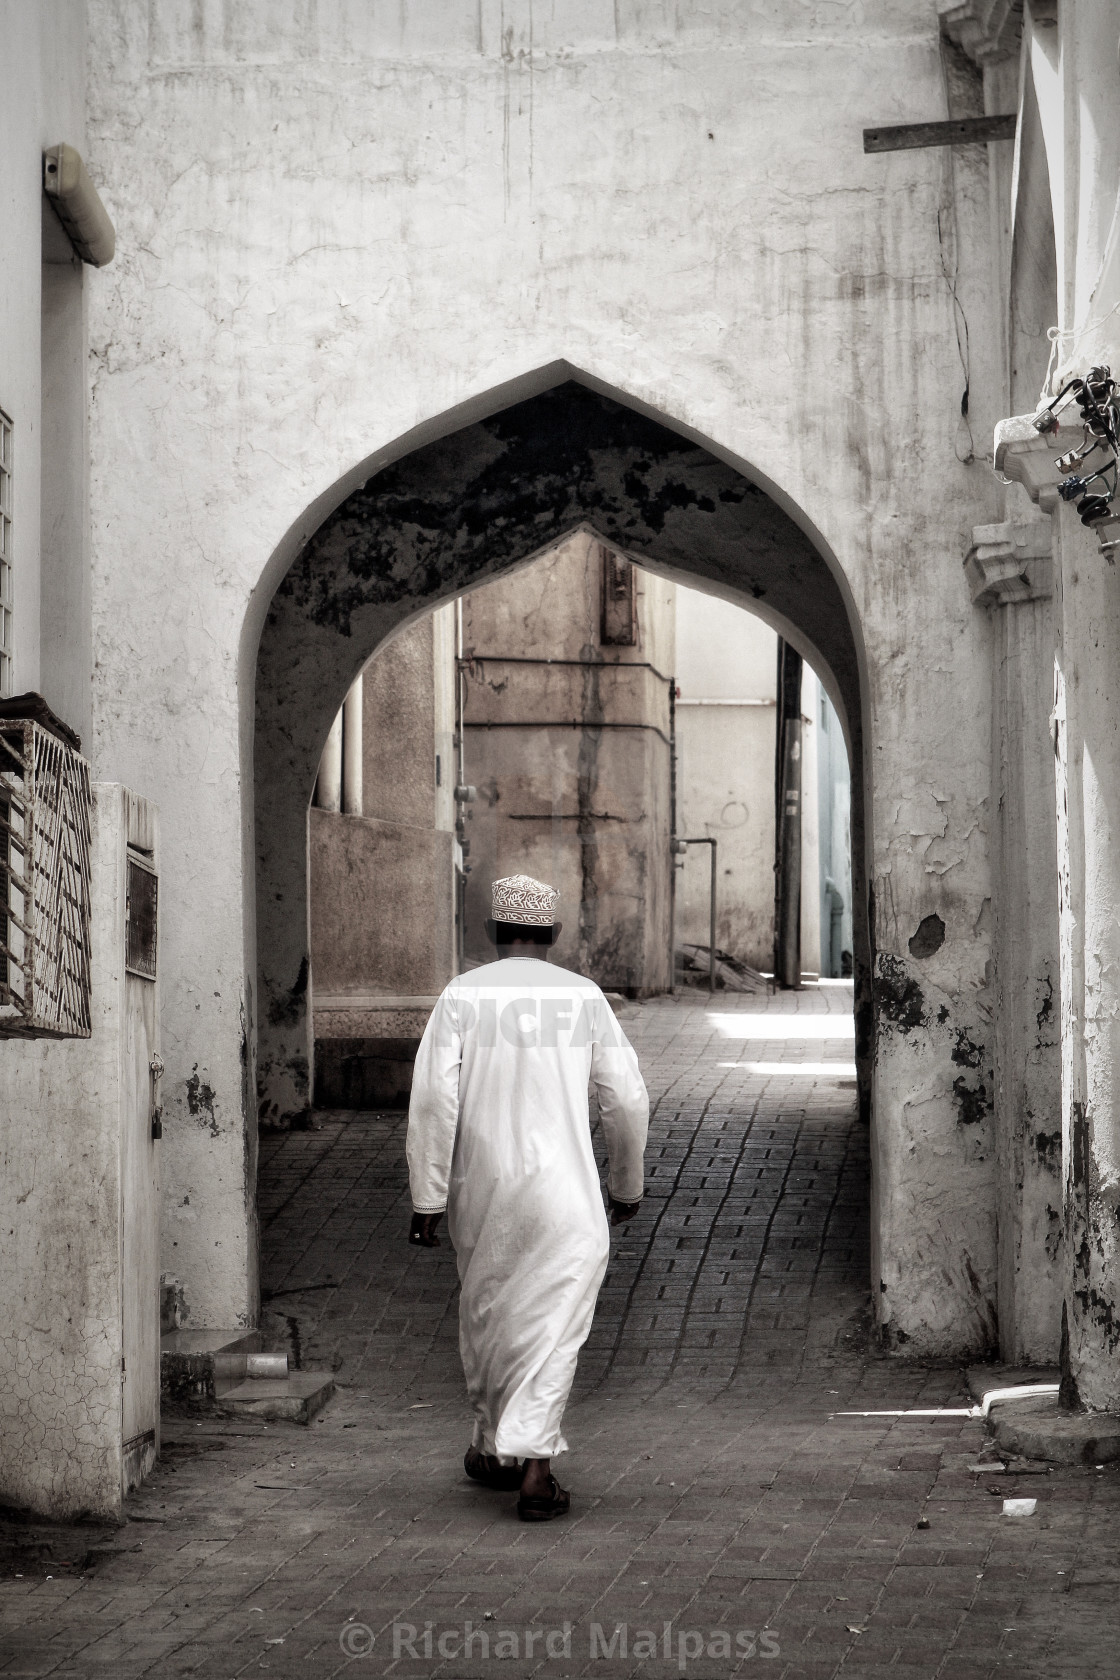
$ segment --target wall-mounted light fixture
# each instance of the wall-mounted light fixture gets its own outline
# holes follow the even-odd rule
[[[1118,487],[1120,444],[1120,391],[1107,366],[1095,366],[1085,376],[1068,379],[1052,402],[1032,417],[1036,431],[1045,436],[1058,432],[1060,412],[1074,402],[1077,406],[1082,433],[1081,444],[1061,455],[1054,463],[1063,480],[1057,492],[1066,502],[1075,502],[1082,523],[1097,533],[1101,548],[1111,563],[1120,544],[1120,523],[1113,506]]]
[[[103,267],[112,260],[115,250],[115,231],[111,220],[89,176],[80,154],[71,145],[59,144],[48,149],[43,155],[43,187],[76,253],[82,261],[96,267]]]

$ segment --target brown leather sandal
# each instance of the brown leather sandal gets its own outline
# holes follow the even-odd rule
[[[551,1474],[548,1479],[550,1491],[548,1496],[522,1494],[518,1501],[517,1511],[520,1519],[527,1522],[541,1522],[548,1521],[568,1513],[570,1508],[570,1493],[559,1486]]]
[[[464,1460],[464,1468],[467,1475],[473,1480],[494,1490],[503,1491],[513,1491],[520,1488],[523,1472],[520,1465],[502,1465],[495,1456],[484,1454],[474,1445],[468,1448]]]

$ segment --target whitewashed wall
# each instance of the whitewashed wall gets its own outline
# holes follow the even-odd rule
[[[959,1043],[986,1044],[988,746],[986,640],[962,584],[960,559],[970,526],[996,515],[995,485],[983,458],[996,413],[999,333],[989,331],[988,162],[985,148],[863,156],[862,125],[946,115],[935,11],[925,0],[885,0],[872,13],[832,0],[686,6],[590,0],[514,10],[493,0],[426,0],[385,8],[353,3],[91,0],[91,154],[117,221],[119,258],[91,283],[97,768],[154,798],[163,810],[167,1239],[194,1323],[241,1323],[255,1313],[252,1090],[251,735],[255,646],[272,587],[322,514],[406,439],[436,435],[445,416],[559,361],[699,437],[767,485],[835,560],[862,628],[866,654],[867,779],[882,999],[876,1096],[876,1302],[889,1338],[901,1331],[912,1349],[972,1350],[991,1340],[995,1208],[984,1100],[961,1107]],[[932,907],[948,927],[942,951],[916,965],[906,942]],[[971,324],[967,369],[957,342],[961,311]]]
[[[777,634],[757,616],[690,589],[678,589],[676,599],[678,700],[676,723],[678,750],[678,831],[683,835],[713,835],[718,843],[717,944],[767,973],[773,968],[775,827],[774,804]],[[802,970],[817,973],[820,955],[817,733],[820,688],[813,671],[803,668],[802,714],[805,718],[802,813]],[[707,945],[709,937],[710,863],[706,848],[692,848],[677,876],[677,939]]]

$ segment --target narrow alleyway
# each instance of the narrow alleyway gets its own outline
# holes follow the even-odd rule
[[[169,1417],[162,1464],[131,1505],[132,1521],[94,1557],[52,1558],[0,1583],[3,1676],[196,1676],[382,1674],[718,1676],[761,1671],[793,1680],[890,1674],[916,1680],[1108,1674],[1115,1659],[1120,1474],[1113,1468],[1017,1477],[971,1471],[985,1443],[957,1371],[880,1359],[868,1343],[868,1140],[855,1115],[848,988],[836,986],[781,998],[657,1000],[626,1011],[654,1101],[645,1208],[619,1232],[568,1422],[573,1517],[540,1529],[517,1523],[511,1496],[480,1491],[459,1470],[468,1428],[457,1359],[453,1252],[409,1250],[403,1116],[323,1116],[320,1130],[265,1139],[259,1179],[268,1334],[304,1366],[335,1366],[339,1395],[312,1428]],[[1033,1517],[1004,1517],[1001,1501],[1018,1493],[1039,1499]]]
[[[713,1011],[706,994],[629,1006],[624,1023],[645,1069],[652,1105],[645,1209],[631,1227],[615,1233],[612,1261],[580,1368],[578,1394],[610,1393],[621,1378],[628,1396],[653,1394],[669,1379],[694,1384],[706,1395],[774,1363],[796,1375],[811,1348],[850,1339],[867,1294],[868,1168],[866,1129],[856,1123],[849,986],[807,992],[798,1002],[727,995]],[[404,1156],[405,1115],[322,1117],[322,1130],[263,1140],[260,1177],[263,1285],[275,1335],[296,1334],[304,1365],[335,1365],[342,1381],[376,1399],[461,1392],[454,1251],[416,1253],[403,1244],[410,1208]],[[739,1039],[736,1017],[774,1014],[776,1034],[790,1032],[794,1008],[815,1019],[835,1015],[837,1039]],[[834,1060],[835,1077],[814,1077],[823,1054]],[[789,1074],[759,1075],[753,1067],[791,1064]]]

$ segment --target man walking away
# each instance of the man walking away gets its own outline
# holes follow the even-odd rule
[[[568,1512],[570,1499],[551,1473],[551,1459],[566,1449],[561,1422],[608,1259],[609,1237],[589,1125],[588,1084],[596,1091],[609,1156],[608,1197],[612,1225],[635,1217],[641,1203],[649,1102],[636,1057],[595,982],[548,964],[547,952],[560,933],[556,890],[525,875],[493,882],[490,933],[499,960],[452,979],[433,1010],[416,1059],[406,1141],[414,1212],[409,1241],[420,1246],[439,1246],[436,1226],[446,1209],[461,1282],[460,1349],[476,1424],[464,1463],[469,1476],[493,1488],[519,1488],[518,1514],[524,1521],[545,1521]]]

